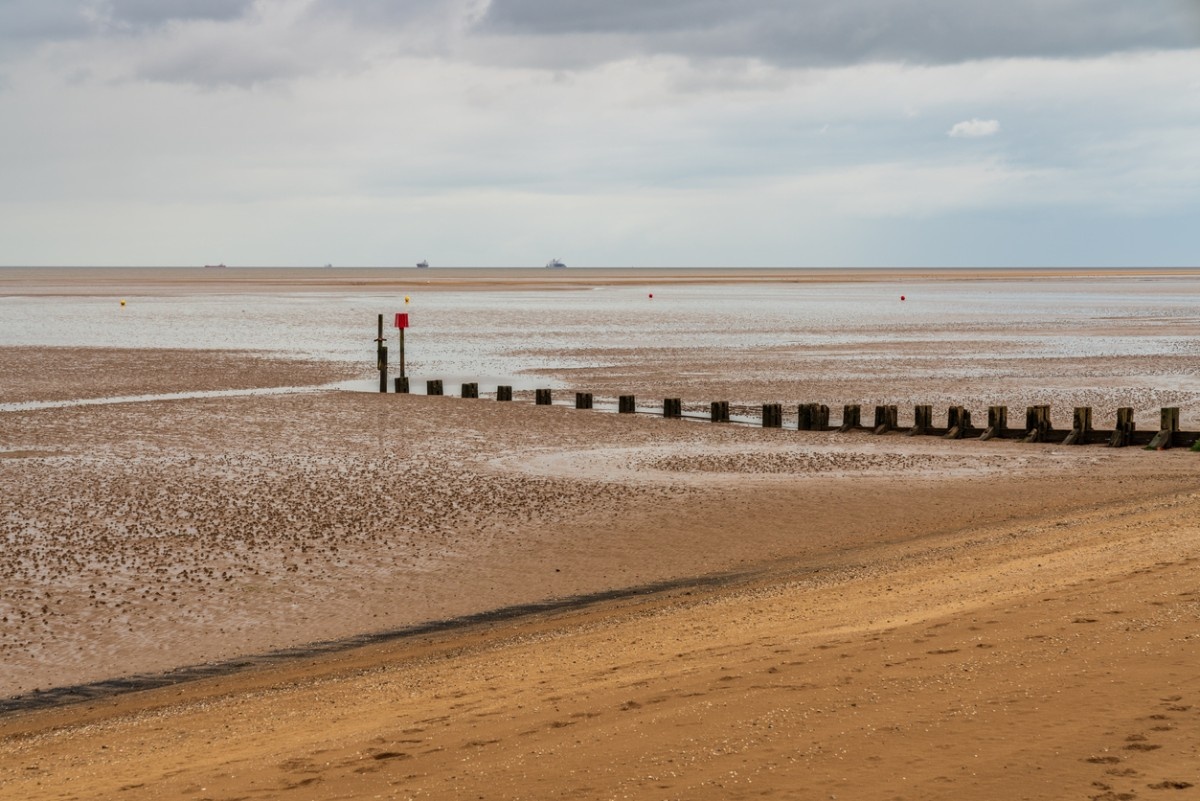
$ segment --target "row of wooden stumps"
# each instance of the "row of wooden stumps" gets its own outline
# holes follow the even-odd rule
[[[844,406],[840,426],[830,424],[828,406],[808,403],[797,408],[797,429],[804,431],[839,431],[872,430],[876,435],[896,431],[912,436],[921,435],[941,436],[950,439],[977,438],[982,440],[1015,439],[1032,443],[1042,442],[1067,445],[1106,444],[1112,447],[1143,445],[1152,449],[1164,449],[1174,446],[1191,445],[1200,440],[1200,432],[1181,431],[1179,408],[1173,407],[1162,408],[1158,431],[1138,432],[1134,422],[1134,410],[1130,407],[1118,408],[1114,429],[1105,430],[1094,428],[1092,407],[1075,407],[1070,429],[1055,429],[1051,422],[1049,405],[1027,406],[1024,427],[1016,428],[1009,427],[1008,406],[989,406],[986,426],[974,426],[969,409],[961,406],[948,407],[945,428],[934,425],[932,405],[914,406],[913,425],[905,430],[898,423],[898,407],[894,405],[875,406],[873,425],[868,426],[862,423],[862,406],[850,404]],[[762,427],[780,427],[779,404],[765,404],[762,413]]]
[[[976,438],[981,440],[1010,439],[1033,443],[1050,443],[1068,445],[1105,444],[1112,447],[1140,445],[1155,449],[1194,445],[1200,438],[1200,432],[1181,431],[1179,407],[1162,408],[1158,431],[1137,431],[1134,421],[1134,410],[1130,407],[1118,408],[1114,429],[1094,428],[1092,407],[1075,407],[1071,429],[1056,429],[1051,422],[1049,405],[1027,406],[1023,428],[1010,427],[1007,406],[989,406],[986,426],[974,425],[969,409],[962,406],[948,407],[945,427],[935,425],[932,405],[915,405],[911,427],[900,426],[897,405],[875,405],[871,425],[865,424],[861,404],[843,405],[841,420],[835,425],[831,420],[829,406],[814,403],[798,405],[796,431],[869,431],[880,435],[895,432],[910,436],[925,435],[953,439]],[[761,425],[765,428],[783,428],[783,404],[771,403],[761,406]],[[710,419],[713,423],[730,422],[729,401],[715,401],[710,404]],[[681,398],[665,398],[661,416],[668,418],[684,418]],[[635,395],[620,395],[618,399],[618,413],[638,413]],[[594,409],[593,393],[575,392],[575,409]],[[552,389],[537,389],[534,396],[536,405],[553,405]],[[443,381],[427,380],[426,395],[439,396],[444,394]],[[464,398],[479,398],[478,383],[463,383],[460,394]],[[500,385],[495,393],[497,401],[513,401],[512,386]],[[409,387],[407,377],[395,379],[395,393],[408,393]]]

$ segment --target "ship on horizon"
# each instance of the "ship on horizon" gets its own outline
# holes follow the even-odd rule
[[[550,259],[550,261],[546,263],[545,267],[554,269],[559,268],[565,268],[567,265],[557,258]]]
[[[422,260],[416,264],[416,268],[429,268],[429,264],[426,260]]]
[[[227,267],[227,265],[223,263],[217,264],[208,264],[204,265],[205,268],[210,269],[223,269]]]

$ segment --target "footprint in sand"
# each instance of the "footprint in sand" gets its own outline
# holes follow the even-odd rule
[[[1143,734],[1138,733],[1134,733],[1127,736],[1125,740],[1128,744],[1124,746],[1124,750],[1133,751],[1151,751],[1161,749],[1161,745],[1147,742],[1148,738]]]

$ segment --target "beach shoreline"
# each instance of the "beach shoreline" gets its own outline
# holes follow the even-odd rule
[[[1194,453],[1167,451],[795,430],[796,402],[897,404],[906,424],[913,404],[1010,405],[1010,425],[1028,403],[1054,403],[1060,427],[1072,406],[1091,405],[1102,428],[1118,406],[1134,406],[1142,431],[1156,424],[1159,406],[1181,406],[1186,429],[1200,410],[1196,322],[1176,297],[1165,311],[994,322],[943,322],[939,313],[842,323],[834,343],[812,346],[809,320],[766,345],[684,347],[664,339],[660,315],[614,309],[631,331],[607,348],[584,329],[570,354],[516,337],[508,347],[538,376],[609,399],[679,397],[694,411],[721,397],[754,414],[764,402],[787,399],[787,430],[584,411],[534,405],[527,390],[513,402],[334,390],[154,399],[154,394],[272,389],[371,378],[373,365],[278,349],[0,346],[0,404],[145,395],[145,400],[0,411],[0,508],[4,529],[0,691],[12,710],[0,718],[0,798],[147,798],[596,797],[731,798],[762,791],[862,798],[1000,797],[1016,776],[1037,776],[1028,797],[1135,792],[1200,782],[1193,769],[1197,593],[1191,567],[1200,559]],[[151,299],[145,319],[126,315],[133,343],[166,331],[182,308],[159,300],[211,292],[260,297],[270,284],[143,275],[123,288]],[[74,286],[66,273],[19,281],[20,302],[43,303],[62,288],[105,300],[126,274]],[[364,293],[363,309],[389,300],[394,275],[376,275],[382,283],[282,284],[286,292]],[[274,323],[304,306],[204,305],[198,318]],[[1115,279],[1151,309],[1159,291],[1138,272]],[[730,326],[752,323],[758,305],[726,309]],[[1041,353],[1027,343],[1042,335],[1073,350]],[[463,312],[446,301],[425,314],[459,320]],[[116,305],[80,304],[83,314],[116,315]],[[573,308],[537,324],[576,322]],[[1118,352],[1082,357],[1094,340]],[[662,318],[682,326],[692,306]],[[574,280],[644,281],[624,274]],[[523,274],[503,287],[529,290]]]
[[[546,612],[230,673],[173,686],[0,719],[0,774],[8,790],[30,800],[55,797],[69,786],[79,798],[152,798],[201,792],[215,799],[248,792],[263,798],[463,797],[528,798],[559,794],[716,799],[752,792],[808,792],[863,799],[1003,797],[1019,774],[1025,798],[1194,787],[1195,657],[1195,526],[1196,500],[1192,492],[1100,505],[1066,523],[1054,517],[1021,520],[878,549],[840,567],[599,603],[576,610]]]

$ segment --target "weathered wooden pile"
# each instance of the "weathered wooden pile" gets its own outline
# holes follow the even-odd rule
[[[1052,424],[1050,405],[1027,406],[1023,426],[1010,426],[1008,406],[989,406],[986,425],[976,425],[967,407],[953,405],[947,409],[945,426],[935,425],[932,405],[914,405],[911,425],[901,425],[897,405],[876,405],[871,425],[865,424],[861,404],[843,405],[840,420],[833,421],[828,405],[809,403],[796,406],[794,431],[872,432],[877,435],[893,433],[915,436],[938,436],[949,439],[1009,439],[1032,443],[1049,443],[1067,445],[1103,444],[1111,447],[1140,446],[1158,450],[1174,447],[1189,447],[1200,441],[1200,433],[1180,429],[1180,410],[1176,407],[1161,408],[1159,429],[1151,431],[1138,431],[1134,422],[1134,410],[1130,407],[1118,408],[1113,429],[1095,428],[1091,407],[1075,407],[1070,428],[1057,428]],[[617,413],[655,414],[667,418],[707,419],[714,423],[735,422],[760,425],[765,428],[785,428],[784,407],[781,403],[762,404],[759,418],[748,415],[731,418],[729,401],[712,401],[707,416],[700,413],[685,414],[681,398],[665,398],[661,407],[638,408],[635,395],[619,395]],[[593,393],[575,392],[575,409],[594,409]],[[535,404],[553,405],[552,389],[535,389]],[[461,393],[462,398],[479,398],[478,383],[463,383]],[[426,395],[443,395],[443,381],[430,379],[426,385]],[[496,401],[513,401],[512,386],[497,386]],[[395,392],[408,392],[408,380],[395,379]]]

